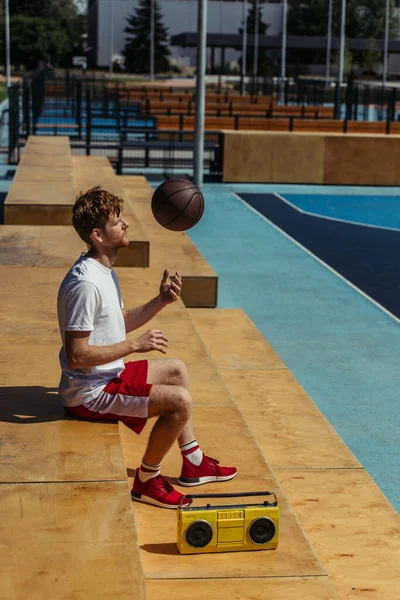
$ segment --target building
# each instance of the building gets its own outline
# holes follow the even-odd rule
[[[126,19],[134,12],[139,0],[89,0],[88,28],[89,36],[88,45],[92,48],[90,62],[92,66],[105,67],[109,65],[111,55],[115,57],[122,54],[125,44],[125,33]],[[208,18],[207,29],[208,33],[223,34],[237,34],[242,24],[243,8],[243,0],[208,0]],[[168,30],[170,36],[185,33],[194,33],[197,29],[197,0],[159,0],[158,4],[163,14],[163,21]],[[281,34],[282,24],[282,4],[281,0],[270,1],[260,0],[264,22],[270,25],[268,35],[275,36]],[[171,46],[171,57],[176,60],[178,66],[195,65],[196,56],[195,49]],[[241,53],[230,48],[224,56],[227,63],[238,60]]]
[[[125,29],[127,19],[139,4],[139,0],[89,0],[88,9],[88,45],[91,51],[88,53],[89,67],[109,67],[112,56],[114,61],[121,55],[125,45]],[[235,49],[229,41],[229,36],[237,36],[242,25],[243,13],[243,0],[208,0],[207,34],[216,41],[214,48],[207,47],[207,60],[209,65],[217,66],[222,63],[231,67],[236,64],[241,55],[239,38]],[[170,45],[171,56],[180,68],[194,66],[196,61],[196,42],[193,43],[193,36],[197,29],[197,20],[198,0],[158,0],[158,5],[162,13],[163,23],[167,27],[170,38],[192,41],[184,46]],[[268,40],[260,40],[260,47],[266,47],[279,51],[280,39],[282,32],[283,0],[259,0],[263,22],[269,25],[268,32]],[[288,41],[288,48],[326,48],[326,38],[302,38],[293,35]],[[399,42],[392,40],[389,46],[389,73],[400,74],[400,65]],[[347,41],[349,49],[366,49],[369,40],[355,39]],[[400,0],[395,0],[398,18]],[[332,45],[333,50],[339,46],[337,38]],[[377,45],[383,50],[383,40],[379,40]],[[220,35],[221,45],[217,44]],[[316,70],[323,68],[321,64]],[[303,46],[309,42],[310,46]]]

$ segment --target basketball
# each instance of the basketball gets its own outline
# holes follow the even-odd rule
[[[162,183],[155,191],[152,198],[151,206],[153,215],[157,222],[165,228],[174,231],[183,231],[191,228],[198,223],[203,214],[204,208],[204,198],[199,188],[191,181],[183,179],[171,179]]]

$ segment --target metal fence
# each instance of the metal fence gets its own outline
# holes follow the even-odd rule
[[[283,81],[278,78],[252,77],[246,84],[246,92],[251,96],[256,97],[260,95],[272,97],[282,105],[319,106],[334,106],[336,118],[343,118],[345,110],[348,119],[353,118],[357,120],[368,120],[367,108],[373,105],[376,109],[377,120],[385,120],[388,111],[394,117],[391,112],[396,105],[398,94],[397,88],[374,83],[358,82],[350,75],[341,87],[339,97],[337,93],[336,81],[315,80],[302,78],[294,79],[287,78]]]
[[[17,156],[18,152],[18,146],[20,134],[20,126],[21,100],[20,85],[18,82],[10,86],[8,91],[9,101],[9,120],[8,143],[8,164],[16,163],[18,160]]]
[[[24,78],[22,84],[17,83],[9,88],[9,162],[16,162],[18,158],[18,146],[28,135],[69,135],[73,152],[77,154],[105,154],[122,173],[124,168],[161,168],[169,172],[182,168],[191,168],[193,164],[193,132],[187,131],[182,132],[184,120],[192,114],[193,105],[190,99],[182,103],[182,107],[191,106],[186,114],[181,114],[178,126],[180,130],[173,130],[168,133],[157,129],[158,116],[151,113],[151,102],[145,99],[155,96],[160,103],[171,92],[188,96],[193,93],[193,88],[160,88],[159,92],[145,86],[132,88],[122,81],[111,82],[106,75],[94,77],[83,74],[72,75],[67,71],[61,76],[57,76],[45,67],[34,71]],[[282,83],[279,79],[267,78],[254,78],[249,80],[247,87],[250,104],[257,104],[259,95],[270,97],[275,105],[310,107],[331,106],[337,119],[343,120],[343,132],[347,130],[346,121],[351,120],[382,120],[387,122],[386,132],[390,133],[390,122],[398,120],[397,103],[397,89],[358,83],[349,77],[337,96],[336,85],[319,81],[287,80]],[[215,132],[206,132],[205,168],[216,175],[220,170],[220,140],[216,140]],[[232,94],[232,89],[218,89],[221,103],[225,103]],[[256,117],[255,115],[233,114],[235,121],[235,128],[240,128],[240,119]],[[288,112],[289,130],[298,114]],[[276,117],[272,109],[263,116],[267,119]],[[324,118],[317,109],[313,118]],[[301,117],[310,118],[309,112]]]
[[[167,174],[172,174],[175,169],[191,169],[194,161],[194,151],[195,131],[170,130],[168,131],[122,128],[116,167],[118,174],[122,174],[126,168],[160,169]],[[220,151],[222,140],[222,134],[218,131],[206,131],[204,145],[204,168],[213,176],[217,178],[222,176],[222,166],[220,158]]]
[[[19,83],[11,87],[9,96],[10,102],[9,153],[9,162],[17,162],[19,157],[19,147],[29,135],[69,135],[73,154],[106,155],[121,174],[127,168],[150,169],[162,169],[164,173],[172,174],[175,169],[193,169],[194,132],[167,132],[157,130],[156,119],[142,110],[140,104],[131,99],[124,83],[111,84],[106,78],[90,78],[70,76],[67,72],[64,77],[56,77],[43,69],[25,78],[22,83],[22,95]],[[220,170],[216,165],[217,142],[215,134],[208,133],[205,142],[204,165],[206,170],[216,175]]]
[[[9,108],[2,107],[4,108],[1,110],[0,119],[0,151],[8,154],[9,124]]]

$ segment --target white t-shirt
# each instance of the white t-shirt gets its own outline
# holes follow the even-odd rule
[[[63,344],[59,356],[62,372],[59,388],[59,392],[65,406],[77,406],[95,399],[111,379],[118,376],[124,368],[124,362],[122,358],[111,363],[83,369],[71,369],[68,365],[65,352],[65,331],[90,331],[89,344],[97,346],[116,344],[126,339],[126,330],[122,311],[123,305],[117,276],[114,270],[106,267],[99,262],[82,254],[67,274],[60,287],[58,295],[58,321]]]

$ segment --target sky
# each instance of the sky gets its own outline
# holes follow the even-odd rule
[[[79,12],[84,13],[86,12],[87,8],[88,1],[86,0],[74,0],[76,5],[78,6]]]

